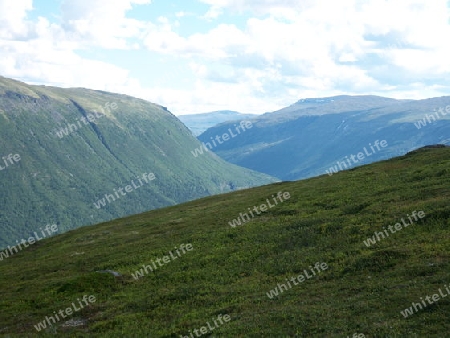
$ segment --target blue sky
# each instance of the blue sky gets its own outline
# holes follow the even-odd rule
[[[177,0],[0,0],[0,75],[34,84],[90,88],[132,95],[166,106],[176,115],[208,112],[222,109],[258,114],[279,109],[303,98],[350,94],[371,94],[397,98],[423,98],[450,95],[449,1],[445,0]]]

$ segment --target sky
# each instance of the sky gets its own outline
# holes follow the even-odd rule
[[[450,1],[443,0],[66,0],[0,0],[0,75],[32,84],[66,87],[81,87],[131,95],[165,106],[176,115],[203,113],[218,110],[234,110],[244,113],[260,114],[280,109],[301,99],[342,95],[377,95],[395,98],[418,99],[450,95]]]

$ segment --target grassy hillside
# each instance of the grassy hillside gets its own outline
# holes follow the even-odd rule
[[[302,181],[281,183],[209,197],[179,205],[72,231],[40,242],[0,262],[0,333],[9,336],[32,336],[37,333],[34,325],[61,309],[68,308],[84,296],[95,296],[95,302],[44,330],[50,336],[56,333],[61,335],[111,337],[175,337],[196,335],[208,321],[214,330],[204,334],[225,337],[348,337],[356,333],[371,337],[443,337],[449,333],[450,297],[444,298],[405,318],[400,312],[430,295],[449,284],[450,258],[450,148],[422,149],[402,157],[361,167],[329,176],[323,176]],[[260,206],[279,192],[289,193],[291,197],[261,213],[245,224],[232,228],[229,223],[250,208]],[[415,212],[425,216],[385,238],[368,247],[363,241]],[[266,294],[288,279],[308,272],[317,263],[326,263],[326,268],[296,285],[271,298]],[[190,250],[167,262],[136,280],[131,276],[145,264],[150,265],[183,245],[192,245]],[[95,272],[101,270],[114,270],[123,276]],[[230,315],[230,321],[219,321],[219,315]]]
[[[277,177],[283,180],[294,180],[321,175],[339,162],[344,162],[353,155],[355,156],[366,148],[369,155],[360,160],[350,161],[349,168],[402,155],[411,150],[429,144],[450,143],[450,114],[446,112],[446,108],[450,111],[450,96],[423,100],[397,100],[371,96],[339,96],[330,98],[303,100],[277,112],[265,114],[252,120],[252,128],[213,148],[214,152],[229,162]],[[198,137],[201,142],[208,142],[217,135],[227,133],[229,129],[234,130],[233,123],[226,123],[210,128]],[[388,146],[373,153],[369,147],[377,141],[385,140]],[[440,108],[443,113],[433,111]]]
[[[268,176],[229,164],[210,152],[195,158],[190,152],[201,145],[183,124],[165,108],[149,102],[123,95],[84,89],[65,89],[41,86],[30,86],[20,82],[0,77],[0,170],[0,210],[0,248],[15,244],[20,237],[30,235],[48,223],[57,223],[60,232],[84,225],[97,223],[218,193],[265,184],[276,181]],[[1,157],[18,154],[19,161],[9,163],[7,168]],[[133,181],[138,188],[114,196],[116,190],[131,185]],[[151,172],[156,177],[152,182],[140,184],[138,180]],[[106,195],[113,195],[99,208],[98,202]]]

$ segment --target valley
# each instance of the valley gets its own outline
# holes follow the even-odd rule
[[[55,0],[0,0],[0,337],[153,338],[335,338],[450,338],[450,50],[446,37],[450,36],[450,0],[354,1],[307,0]]]

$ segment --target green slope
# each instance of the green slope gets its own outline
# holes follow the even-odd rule
[[[187,128],[173,115],[162,107],[146,101],[122,95],[84,89],[66,89],[29,85],[0,77],[0,163],[5,169],[0,171],[0,248],[15,244],[20,237],[30,235],[48,223],[56,223],[61,231],[129,215],[218,193],[275,182],[271,177],[227,163],[211,153],[194,157],[191,151],[201,145]],[[21,160],[5,167],[1,158],[10,154],[18,154]],[[141,185],[137,179],[148,173],[155,174],[155,180]],[[136,187],[131,191],[123,191],[114,196],[114,190],[130,185],[133,180]],[[106,195],[113,195],[103,207],[97,208],[94,204]],[[67,135],[59,133],[69,125],[73,125],[67,131]],[[91,118],[91,123],[81,118]]]
[[[444,298],[405,319],[400,312],[429,295],[450,284],[450,205],[450,148],[419,150],[405,156],[360,167],[330,176],[323,176],[302,181],[281,183],[206,198],[90,227],[85,227],[42,241],[0,262],[0,333],[13,337],[21,333],[28,337],[37,332],[34,325],[85,295],[94,295],[97,301],[47,329],[48,334],[115,337],[173,337],[188,336],[191,330],[199,330],[221,314],[230,316],[231,320],[213,329],[214,337],[347,337],[359,332],[368,337],[445,337],[450,331],[450,297]],[[244,225],[233,228],[228,224],[241,213],[261,204],[279,191],[290,193],[290,198],[255,217]],[[395,224],[414,211],[424,211],[425,217],[368,247],[363,243],[376,232]],[[317,262],[327,264],[327,269],[270,299],[266,293],[293,276],[298,276]],[[162,258],[181,244],[191,244],[193,249],[136,280],[131,275],[143,265]],[[95,271],[108,269],[122,273],[121,278]],[[62,326],[70,318],[77,320],[80,326]]]

